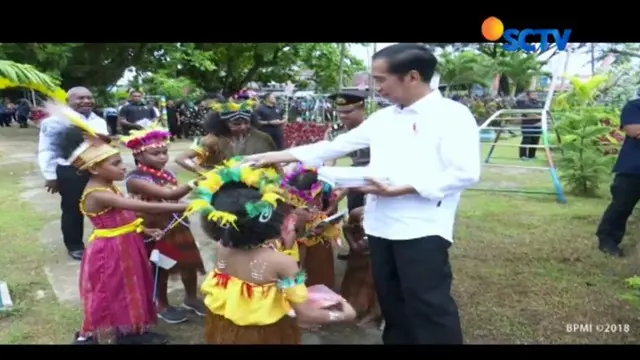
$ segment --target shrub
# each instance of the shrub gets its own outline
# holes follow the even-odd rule
[[[565,112],[558,115],[559,120],[556,126],[562,141],[560,147],[562,155],[557,162],[561,178],[570,193],[580,196],[593,196],[597,195],[601,185],[610,179],[610,172],[616,156],[611,156],[611,144],[601,140],[612,133],[612,128],[604,124],[602,120],[608,118],[608,113],[602,108],[592,107],[573,112]]]

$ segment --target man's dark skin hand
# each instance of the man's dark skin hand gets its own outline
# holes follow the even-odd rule
[[[57,180],[48,180],[46,181],[45,182],[45,188],[46,188],[48,193],[53,194],[59,193]]]
[[[368,194],[372,194],[380,196],[393,197],[416,193],[415,189],[410,186],[391,186],[387,184],[372,178],[367,178],[367,180],[370,184],[363,187],[357,188],[357,190],[363,193]]]

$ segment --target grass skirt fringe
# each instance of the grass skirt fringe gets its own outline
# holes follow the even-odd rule
[[[322,284],[331,289],[335,289],[335,274],[333,249],[330,244],[319,243],[311,246],[300,245],[300,249],[302,260],[301,266],[307,274],[306,286],[310,286]]]
[[[341,286],[340,293],[355,309],[359,317],[371,316],[376,317],[380,316],[380,311],[374,285],[372,273],[370,254],[354,251],[349,254],[347,262],[347,268]]]
[[[239,326],[222,316],[209,312],[206,319],[205,330],[205,344],[270,344],[297,345],[301,343],[301,333],[295,318],[285,316],[280,320],[274,324],[261,326]]]

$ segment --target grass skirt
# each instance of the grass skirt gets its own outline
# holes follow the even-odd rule
[[[155,247],[164,255],[169,257],[177,261],[177,265],[169,270],[170,273],[175,273],[184,270],[191,270],[196,271],[201,274],[206,274],[204,264],[195,240],[189,227],[179,224],[168,232],[160,241],[153,241],[146,244],[149,255]]]
[[[222,316],[208,312],[205,327],[205,344],[268,344],[297,345],[301,343],[301,335],[300,330],[295,318],[285,316],[280,320],[274,324],[261,326],[239,326]]]
[[[352,251],[349,255],[347,262],[347,268],[341,285],[340,294],[353,306],[359,317],[371,316],[376,317],[380,316],[380,311],[373,280],[370,255],[366,253]]]
[[[325,285],[331,289],[335,289],[335,274],[333,249],[331,245],[319,243],[311,246],[300,245],[300,249],[302,260],[301,266],[307,274],[306,286],[311,286],[321,284]]]

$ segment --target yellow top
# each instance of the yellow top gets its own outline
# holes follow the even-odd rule
[[[304,283],[306,278],[302,272],[293,278],[282,279],[272,283],[258,285],[241,280],[216,269],[207,278],[201,286],[201,290],[205,296],[204,301],[208,309],[214,314],[222,316],[239,326],[263,326],[276,323],[289,313],[292,309],[290,303],[304,303],[308,298],[308,292]]]
[[[276,250],[284,254],[293,258],[296,262],[300,262],[299,247],[296,241],[295,243],[294,243],[292,248],[290,249],[285,249],[281,241],[277,241],[275,242]]]
[[[98,212],[90,212],[86,210],[85,205],[86,197],[90,194],[94,192],[101,191],[107,191],[113,192],[120,195],[122,194],[117,186],[113,185],[112,187],[98,187],[89,189],[85,189],[80,199],[79,204],[79,208],[82,214],[88,217],[94,217],[105,213],[112,209],[110,208],[106,208]]]

